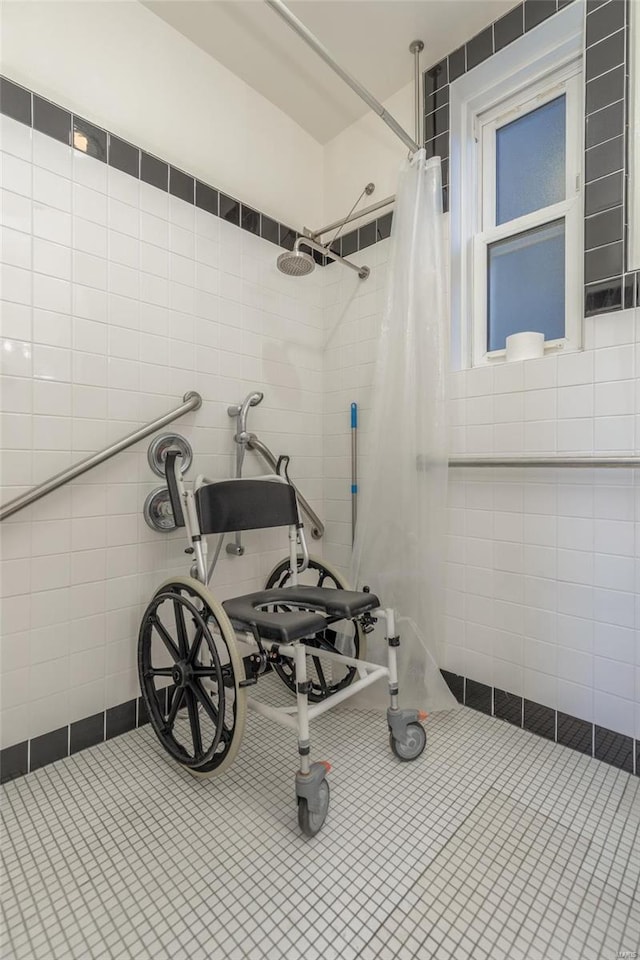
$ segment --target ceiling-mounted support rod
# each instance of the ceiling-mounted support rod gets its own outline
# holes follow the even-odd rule
[[[420,54],[424,48],[424,42],[420,40],[414,40],[409,47],[409,51],[414,57],[414,96],[415,118],[415,138],[418,143],[422,143],[421,130],[421,84],[420,61]]]
[[[393,204],[396,198],[395,194],[357,211],[346,218],[333,222],[316,231],[310,232],[308,236],[312,239],[316,239],[340,226],[362,218],[380,209]]]
[[[281,0],[264,0],[327,64],[389,127],[401,140],[410,151],[414,152],[420,149],[418,145],[395,119],[374,96],[369,93],[355,78],[338,65],[324,45],[316,38],[298,18],[293,15]]]

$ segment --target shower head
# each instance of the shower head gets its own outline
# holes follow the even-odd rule
[[[358,273],[359,279],[366,279],[371,272],[367,266],[359,267],[332,251],[328,246],[324,246],[311,238],[305,236],[297,239],[292,250],[284,252],[277,257],[277,269],[288,276],[295,277],[305,276],[311,273],[315,267],[315,259],[309,254],[299,249],[301,245],[307,246],[310,250],[314,250],[326,257],[339,262]]]
[[[312,256],[294,247],[293,251],[286,251],[279,255],[277,259],[277,268],[283,273],[288,276],[296,277],[308,275],[315,269],[315,262]]]

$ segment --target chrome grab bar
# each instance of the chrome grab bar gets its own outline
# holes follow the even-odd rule
[[[187,413],[200,408],[203,400],[198,392],[190,391],[184,395],[183,402],[180,406],[115,442],[103,450],[91,455],[6,503],[0,509],[0,521],[9,517],[65,484],[124,450]]]
[[[606,468],[631,468],[640,467],[640,456],[634,455],[627,456],[595,457],[580,456],[574,457],[555,456],[551,457],[488,457],[463,457],[449,459],[449,467],[453,468],[462,467],[493,467],[500,468],[504,467],[565,468],[589,468],[593,469]]]
[[[314,539],[320,539],[324,533],[324,526],[315,512],[310,506],[304,497],[299,491],[296,486],[292,482],[300,507],[312,524],[311,530],[311,534]],[[250,433],[247,437],[247,447],[260,455],[265,463],[276,473],[278,460],[267,446],[257,438],[255,434]]]

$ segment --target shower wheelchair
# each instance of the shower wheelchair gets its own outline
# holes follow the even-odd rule
[[[310,721],[381,678],[388,677],[390,704],[387,715],[391,749],[400,760],[414,760],[425,748],[424,713],[398,707],[397,655],[399,644],[393,610],[383,608],[374,593],[346,590],[338,574],[324,563],[309,558],[294,487],[281,474],[251,479],[235,479],[213,482],[199,477],[191,484],[182,479],[182,451],[171,447],[165,454],[166,478],[175,525],[185,528],[188,554],[193,558],[190,576],[169,579],[157,590],[143,616],[138,640],[138,670],[142,695],[152,727],[166,752],[196,777],[209,777],[226,771],[240,750],[248,708],[296,732],[299,760],[295,781],[299,825],[303,833],[313,837],[324,824],[329,805],[328,763],[310,761]],[[289,556],[273,569],[265,590],[219,602],[207,588],[225,533],[278,527],[288,527]],[[295,696],[296,706],[276,707],[248,695],[270,667]],[[379,618],[385,621],[388,650],[387,666],[363,660],[365,636]],[[214,562],[209,563],[207,535],[220,534]],[[303,584],[304,570],[313,572],[317,585]]]

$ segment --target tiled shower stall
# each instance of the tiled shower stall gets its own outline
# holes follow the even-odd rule
[[[339,250],[372,266],[366,283],[331,265],[295,281],[276,272],[277,245],[292,246],[295,231],[65,109],[4,81],[2,86],[3,350],[3,501],[176,405],[188,389],[202,392],[204,406],[174,426],[194,443],[195,471],[222,478],[233,473],[233,425],[225,408],[257,388],[266,398],[251,414],[251,426],[276,451],[292,455],[292,474],[327,526],[317,552],[347,571],[350,549],[349,405],[359,402],[362,483],[366,483],[371,397],[389,246],[389,214],[342,237]],[[640,730],[640,492],[636,470],[481,470],[451,468],[446,631],[439,642],[440,663],[455,694],[467,704],[638,773]],[[144,443],[2,524],[2,776],[9,778],[145,722],[136,687],[135,642],[140,615],[152,591],[167,575],[188,570],[181,538],[149,531],[140,512],[145,495],[159,484],[148,468]],[[450,378],[451,455],[628,455],[640,451],[640,358],[637,275],[622,271],[624,237],[623,168],[602,173],[586,190],[589,198],[611,185],[601,209],[615,270],[610,277],[586,276],[584,351],[540,360],[455,371]],[[446,122],[449,85],[459,76],[535,26],[528,1],[425,73],[428,149],[442,153],[446,189],[449,153]],[[224,597],[261,587],[280,553],[270,537],[256,534],[244,558],[225,558],[213,587]],[[597,46],[627,28],[623,0],[587,5],[602,33],[587,29],[587,65]],[[593,112],[606,140],[624,138],[624,109],[604,92]],[[535,5],[551,17],[566,4],[554,2]],[[600,229],[589,207],[585,224],[590,238]],[[611,63],[605,73],[625,76],[625,64]]]

